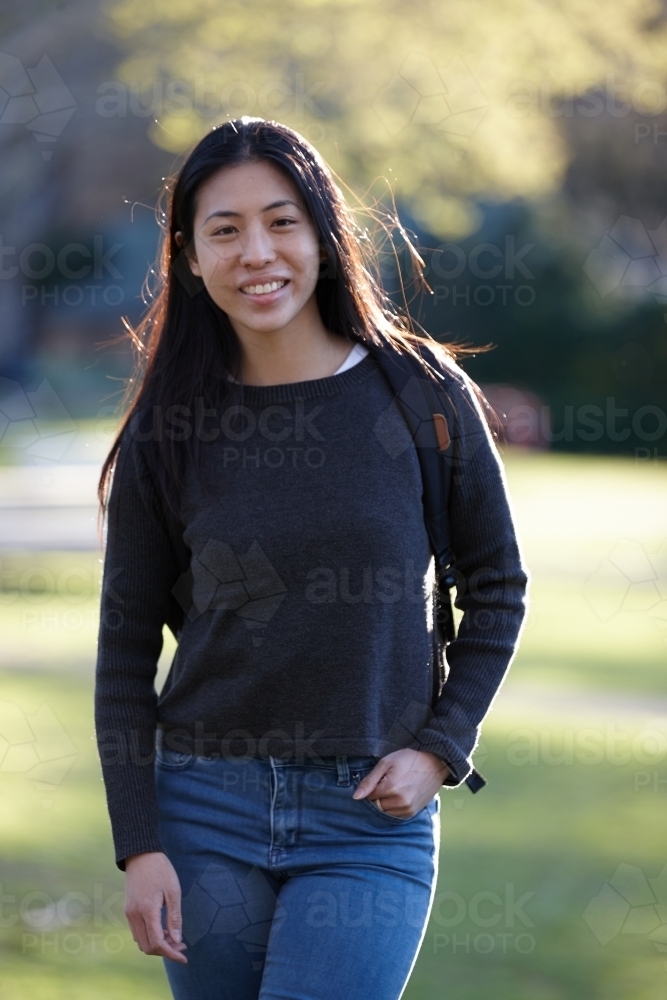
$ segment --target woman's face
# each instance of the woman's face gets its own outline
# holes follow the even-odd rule
[[[190,266],[193,273],[201,277],[212,299],[228,316],[237,333],[245,331],[268,332],[284,328],[305,311],[304,319],[319,318],[314,292],[323,255],[317,234],[296,187],[278,168],[265,160],[225,168],[210,177],[199,189],[194,222],[194,255],[190,247]]]

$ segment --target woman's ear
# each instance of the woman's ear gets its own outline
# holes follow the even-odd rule
[[[202,276],[201,270],[195,253],[192,250],[192,256],[186,252],[186,256],[191,270],[194,275],[201,278]]]
[[[318,274],[318,280],[319,280],[325,277],[330,278],[333,276],[334,270],[334,260],[325,246],[321,243],[320,248],[320,262]]]
[[[191,272],[196,276],[201,277],[201,271],[194,250],[187,249],[183,251]],[[183,246],[183,231],[176,231],[174,234],[175,241],[181,249]]]

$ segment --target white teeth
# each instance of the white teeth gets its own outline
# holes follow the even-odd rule
[[[242,287],[242,291],[247,294],[256,295],[266,294],[277,290],[285,285],[286,281],[282,280],[280,281],[275,281],[269,284],[257,285],[253,285]]]

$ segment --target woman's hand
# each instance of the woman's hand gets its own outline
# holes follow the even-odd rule
[[[188,946],[182,942],[181,889],[177,874],[167,856],[160,852],[146,852],[128,857],[125,862],[126,878],[125,915],[128,920],[135,941],[144,954],[162,956],[187,965],[187,958],[180,952]],[[162,928],[161,909],[166,904],[167,910],[167,931]]]
[[[389,754],[380,759],[373,769],[360,783],[352,797],[356,799],[361,799],[367,796],[382,808],[388,814],[405,819],[410,818],[425,806],[435,796],[449,772],[447,765],[430,752],[405,748]]]

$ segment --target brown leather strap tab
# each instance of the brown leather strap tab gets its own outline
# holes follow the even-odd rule
[[[440,413],[433,413],[433,421],[438,444],[438,450],[443,453],[449,446],[451,441],[447,423],[445,416]]]

